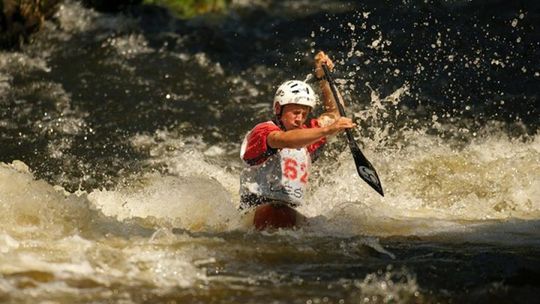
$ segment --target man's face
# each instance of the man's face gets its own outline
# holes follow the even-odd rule
[[[281,121],[286,130],[291,130],[300,128],[305,122],[310,111],[310,107],[304,105],[292,104],[288,104],[283,107],[283,110],[281,116]]]

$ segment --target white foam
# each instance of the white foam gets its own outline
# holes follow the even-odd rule
[[[0,234],[0,253],[6,253],[13,249],[17,249],[18,248],[20,243],[7,234]]]
[[[35,180],[28,167],[20,161],[15,161],[11,164],[0,163],[0,205],[4,209],[0,216],[0,226],[12,236],[31,234],[35,236],[51,237],[63,235],[69,231],[74,231],[89,221],[91,212],[88,207],[88,203],[85,198],[59,191],[47,183],[41,180]]]
[[[215,180],[209,177],[193,175],[181,177],[175,176],[147,175],[140,185],[120,188],[114,191],[100,190],[92,192],[89,196],[90,201],[100,208],[106,215],[113,216],[121,220],[137,217],[144,218],[155,218],[154,223],[161,226],[189,229],[194,231],[207,230],[229,230],[233,228],[237,213],[231,200],[230,194]]]
[[[385,189],[385,197],[380,197],[357,176],[353,161],[348,151],[343,151],[336,160],[339,164],[334,171],[321,178],[325,181],[313,191],[310,203],[299,209],[309,216],[324,215],[328,220],[327,224],[337,230],[380,236],[397,235],[431,235],[450,231],[468,233],[477,231],[479,226],[487,220],[507,221],[512,219],[535,220],[540,219],[540,173],[538,145],[538,136],[526,142],[505,138],[487,139],[471,143],[462,150],[455,150],[435,138],[419,133],[417,139],[408,139],[412,142],[403,149],[387,154],[375,154],[369,157],[378,171]]]
[[[159,229],[169,218],[171,223],[177,220],[183,225],[192,228],[199,225],[199,229],[211,221],[205,229],[228,224],[219,211],[220,206],[213,205],[204,199],[219,201],[224,197],[216,182],[206,179],[184,181],[166,176],[154,177],[149,185],[126,192],[98,192],[88,200],[86,192],[70,193],[58,186],[53,186],[41,180],[35,179],[27,165],[19,161],[9,164],[0,163],[0,205],[3,211],[0,216],[0,228],[4,231],[0,235],[0,272],[4,277],[0,279],[0,290],[10,294],[11,299],[26,298],[30,292],[40,298],[70,296],[78,296],[81,286],[109,286],[113,284],[142,284],[155,287],[156,293],[165,292],[171,288],[192,286],[197,282],[205,279],[204,265],[212,262],[211,254],[206,248],[198,246],[176,247],[170,245],[178,242],[193,243],[190,236],[172,234],[169,230]],[[97,199],[107,211],[118,212],[117,206],[126,198],[131,201],[133,210],[126,214],[115,214],[120,220],[129,218],[133,221],[114,221],[94,209],[93,202]],[[132,222],[147,223],[159,230],[150,238],[140,237],[136,231],[128,239],[114,235],[129,233]],[[172,197],[177,194],[191,197],[183,204],[175,204]],[[21,290],[16,287],[31,281],[33,287]],[[147,222],[136,219],[138,215],[155,219]]]

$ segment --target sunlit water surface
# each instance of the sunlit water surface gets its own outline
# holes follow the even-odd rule
[[[423,13],[424,6],[405,3],[391,13],[405,20],[409,13],[419,18],[411,33],[404,26],[403,33],[422,35],[432,27],[440,32],[413,55],[413,47],[376,18],[387,9],[373,4],[326,3],[317,9],[305,2],[236,3],[227,17],[204,17],[185,23],[159,8],[137,9],[126,15],[103,15],[70,2],[64,4],[53,22],[21,51],[0,53],[1,132],[0,203],[0,301],[12,303],[163,303],[428,303],[441,302],[520,303],[538,300],[540,267],[540,141],[536,108],[539,62],[522,53],[521,44],[528,45],[530,54],[538,54],[538,31],[530,26],[538,17],[526,7],[495,16],[507,26],[508,33],[477,16],[478,6],[466,6],[481,32],[492,35],[476,44],[487,47],[473,56],[455,46],[460,39],[473,40],[474,35],[458,34],[460,21],[450,18],[437,22],[436,11]],[[359,179],[342,137],[334,138],[314,168],[308,202],[298,210],[308,218],[307,224],[296,230],[257,232],[251,228],[250,217],[237,213],[240,164],[238,153],[241,137],[256,122],[270,117],[269,101],[276,85],[291,74],[303,78],[309,72],[307,58],[321,47],[337,57],[340,87],[350,103],[349,112],[361,125],[355,136],[379,173],[386,193],[384,199]],[[391,47],[393,43],[410,49],[409,58],[400,58]],[[292,40],[280,43],[281,50],[268,48],[272,35]],[[498,86],[485,78],[505,79],[507,73],[514,80]],[[451,16],[464,4],[440,8]],[[253,15],[269,21],[267,29],[256,22]],[[302,31],[286,28],[288,24],[310,26]],[[476,80],[478,92],[463,90]]]

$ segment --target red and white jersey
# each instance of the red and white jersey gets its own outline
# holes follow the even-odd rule
[[[272,132],[282,130],[272,120],[256,125],[245,137],[241,149],[240,156],[247,166],[242,172],[240,180],[241,210],[256,206],[270,200],[283,202],[294,207],[302,204],[306,191],[312,160],[325,143],[326,139],[322,137],[319,141],[304,148],[294,149],[289,148],[275,149],[268,146],[267,137]],[[317,120],[313,119],[310,127],[318,127]]]

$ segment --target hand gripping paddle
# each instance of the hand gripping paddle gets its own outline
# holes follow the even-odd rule
[[[356,166],[356,168],[361,178],[367,183],[376,191],[381,195],[384,196],[383,190],[379,178],[375,169],[372,165],[363,154],[355,141],[350,128],[345,130],[348,141],[348,144],[354,159]],[[325,77],[329,84],[340,114],[343,117],[347,117],[343,106],[340,101],[334,81],[330,72],[327,66],[323,63],[322,67],[324,71]]]

